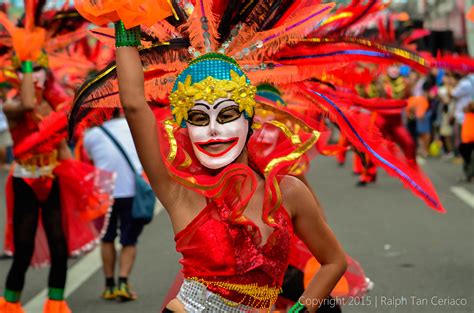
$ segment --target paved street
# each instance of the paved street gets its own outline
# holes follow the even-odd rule
[[[474,185],[457,184],[461,166],[439,160],[427,160],[423,167],[432,179],[448,212],[441,216],[425,206],[423,202],[402,187],[401,183],[390,178],[384,173],[380,173],[377,184],[362,189],[355,187],[356,177],[351,175],[349,163],[345,168],[337,168],[335,160],[327,158],[317,158],[308,177],[318,194],[327,214],[330,225],[349,254],[361,264],[376,286],[363,303],[351,302],[343,308],[343,312],[474,312]],[[160,311],[163,299],[178,270],[178,256],[174,249],[174,243],[169,219],[163,210],[146,229],[140,241],[137,262],[131,280],[139,296],[139,301],[123,304],[99,300],[104,281],[101,270],[97,251],[77,260],[71,260],[68,287],[68,301],[74,313],[109,313],[155,313]],[[44,295],[40,294],[47,284],[47,270],[29,270],[23,298],[28,313],[41,312]],[[10,259],[0,260],[0,290],[2,294],[6,274],[10,265]],[[0,216],[0,233],[4,231],[4,209],[2,205]],[[6,179],[4,171],[1,178]]]

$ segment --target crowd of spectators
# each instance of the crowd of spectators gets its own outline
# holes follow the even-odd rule
[[[406,111],[406,124],[418,148],[418,155],[422,157],[440,157],[458,164],[462,163],[464,170],[462,180],[469,182],[473,180],[474,172],[474,74],[464,75],[454,72],[434,69],[427,75],[422,75],[412,72],[407,79],[410,94]]]

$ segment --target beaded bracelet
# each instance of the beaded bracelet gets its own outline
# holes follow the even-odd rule
[[[307,309],[301,302],[297,301],[290,309],[288,312],[289,313],[299,313],[308,312]]]
[[[21,65],[22,73],[32,73],[33,71],[33,62],[28,60],[24,61],[23,61]]]
[[[115,22],[115,47],[135,46],[139,46],[141,43],[141,34],[140,27],[136,26],[130,29],[126,29],[122,21]]]

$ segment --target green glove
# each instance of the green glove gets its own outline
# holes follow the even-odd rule
[[[308,312],[306,307],[298,301],[292,306],[288,312],[289,313],[299,313]]]
[[[32,73],[33,71],[33,62],[28,60],[24,61],[23,61],[21,66],[22,72],[23,73]]]
[[[130,29],[126,29],[122,21],[115,22],[115,47],[136,46],[140,46],[141,42],[141,34],[140,27],[136,26]]]

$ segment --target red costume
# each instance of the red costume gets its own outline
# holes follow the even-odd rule
[[[207,286],[208,290],[218,294],[229,300],[239,303],[264,308],[274,301],[279,292],[287,265],[289,250],[293,234],[291,220],[284,208],[280,207],[274,214],[274,230],[266,242],[262,242],[258,227],[250,224],[246,225],[232,223],[229,219],[230,211],[226,206],[210,202],[186,228],[175,236],[176,248],[183,256],[180,262],[183,266],[182,270],[185,278],[197,280]],[[253,293],[256,289],[253,284],[259,286],[261,290],[268,291],[268,294],[257,297]]]
[[[68,34],[68,22],[83,24],[84,20],[72,18],[65,21],[64,16],[56,16],[56,12],[49,12],[48,32],[39,26],[43,2],[28,0],[25,4],[25,18],[19,22],[25,27],[16,27],[4,13],[0,11],[0,23],[8,32],[12,38],[6,43],[14,48],[7,51],[7,55],[14,50],[16,59],[12,64],[22,61],[24,75],[30,75],[33,81],[30,85],[21,86],[36,94],[41,90],[42,94],[31,103],[31,111],[24,103],[10,109],[21,116],[11,116],[12,127],[10,131],[13,138],[15,162],[6,183],[7,217],[5,239],[5,253],[13,255],[13,261],[6,280],[5,299],[0,299],[0,312],[23,313],[20,302],[21,293],[24,287],[26,271],[30,265],[34,266],[51,265],[48,281],[48,298],[44,307],[44,312],[70,313],[70,310],[64,300],[64,289],[66,282],[68,257],[89,251],[98,243],[102,232],[105,228],[113,198],[114,175],[74,160],[64,159],[65,143],[67,124],[66,108],[72,99],[54,79],[54,75],[46,70],[48,60],[42,49],[50,52],[63,48],[86,35],[84,27],[79,33]],[[9,80],[16,81],[20,90],[14,67],[6,71]],[[41,116],[41,110],[46,109],[46,102],[53,111],[47,116]],[[35,68],[32,61],[40,66]]]
[[[98,242],[105,225],[105,217],[112,203],[113,175],[81,162],[73,160],[57,160],[57,149],[60,140],[65,139],[67,119],[65,112],[56,112],[45,118],[41,124],[36,124],[30,115],[26,115],[23,122],[12,128],[11,132],[14,142],[15,159],[17,164],[35,174],[36,178],[22,178],[32,188],[39,200],[45,200],[48,196],[54,181],[58,179],[60,192],[63,226],[67,240],[69,256],[92,250]],[[13,235],[13,212],[14,202],[12,180],[16,172],[14,167],[7,181],[6,191],[7,199],[7,222],[5,244],[5,253],[14,254]],[[40,219],[34,254],[32,260],[32,266],[49,265],[49,252],[45,234]],[[41,169],[46,167],[51,168],[51,175],[44,176],[40,175]]]
[[[361,60],[382,60],[388,62],[407,58],[408,53],[395,53],[387,47],[349,38],[340,40],[330,37],[333,31],[357,23],[363,13],[377,11],[383,4],[374,0],[356,10],[354,15],[343,14],[322,20],[332,6],[313,2],[294,2],[273,6],[264,1],[252,3],[247,10],[240,2],[226,7],[223,2],[197,1],[191,14],[178,5],[173,7],[173,16],[164,21],[154,20],[151,26],[140,11],[148,2],[133,6],[128,12],[138,15],[136,23],[118,23],[116,29],[119,46],[144,45],[140,50],[144,74],[145,97],[149,104],[169,104],[164,100],[169,96],[170,110],[155,110],[162,158],[172,179],[206,198],[208,205],[184,230],[176,235],[177,250],[183,253],[184,279],[178,297],[188,311],[199,310],[220,311],[213,306],[231,312],[252,308],[270,308],[276,298],[289,257],[284,250],[290,246],[292,234],[289,220],[283,211],[280,182],[284,175],[293,174],[294,169],[308,161],[306,154],[312,150],[319,137],[320,116],[329,116],[339,124],[356,147],[377,157],[377,161],[402,180],[436,210],[443,211],[435,191],[421,174],[408,170],[390,154],[386,141],[365,132],[353,119],[345,104],[339,105],[338,99],[319,90],[312,79],[326,77],[333,74],[331,63],[336,71],[357,57]],[[202,152],[194,151],[189,134],[199,134],[198,127],[211,127],[204,118],[191,121],[192,109],[200,99],[212,105],[219,97],[232,99],[239,107],[237,121],[250,120],[263,108],[275,114],[274,120],[255,119],[251,136],[245,128],[248,165],[229,162],[222,166],[210,167],[220,171],[210,171],[202,164]],[[115,64],[111,64],[78,90],[70,120],[71,133],[107,118],[120,105]],[[310,114],[298,117],[296,112],[261,103],[256,106],[253,85],[263,82],[287,84],[309,103],[308,112],[324,113],[317,116]],[[245,209],[257,187],[256,174],[264,178],[264,195],[261,221],[275,229],[263,248],[258,228],[245,215]],[[93,1],[81,1],[85,16],[98,23],[124,19],[120,16],[124,3],[117,3],[112,9],[104,4],[98,5]],[[133,42],[123,42],[132,33],[123,29],[139,24],[147,31],[148,38],[139,37],[140,30],[136,28]],[[110,38],[110,30],[98,29],[94,34],[101,39]],[[423,61],[411,60],[416,65],[423,66]],[[206,109],[216,113],[216,107]],[[220,156],[210,158],[217,162]]]

